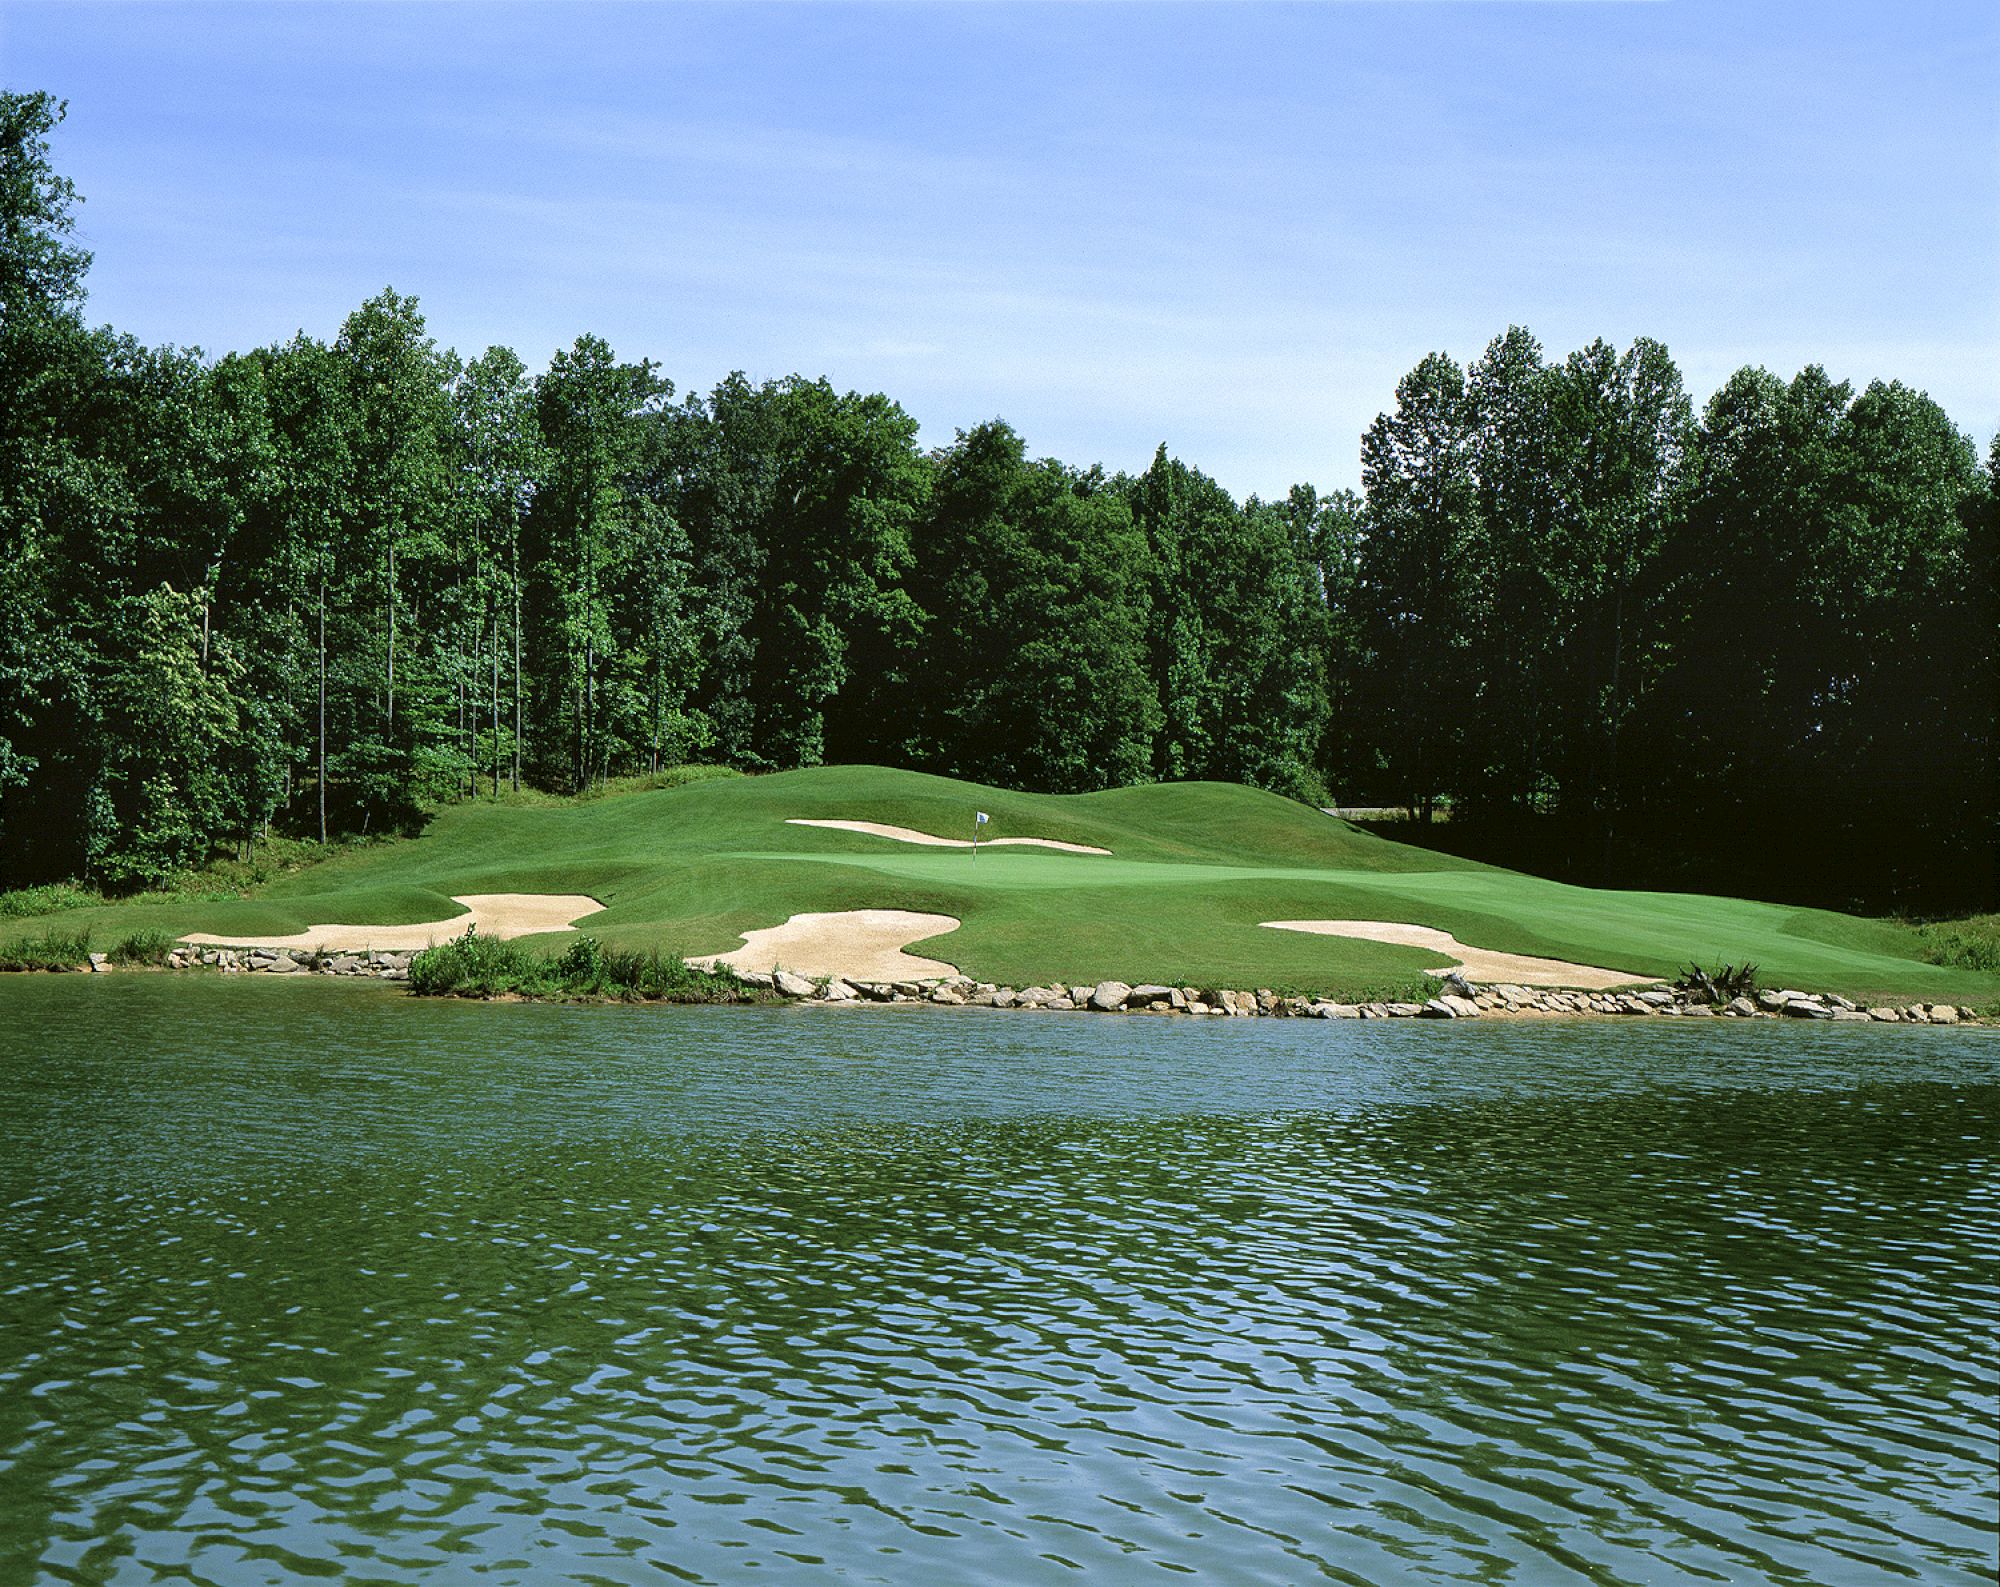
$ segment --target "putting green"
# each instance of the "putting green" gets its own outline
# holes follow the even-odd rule
[[[1402,985],[1453,958],[1419,947],[1262,928],[1267,920],[1382,920],[1433,927],[1480,949],[1600,966],[1642,978],[1675,976],[1686,964],[1757,963],[1763,984],[1842,992],[1866,1000],[2000,1004],[2000,976],[1925,964],[1916,933],[1886,922],[1723,897],[1581,889],[1393,843],[1275,795],[1218,783],[1155,785],[1066,797],[1027,795],[892,769],[831,767],[565,802],[474,802],[445,809],[420,838],[351,850],[238,901],[143,900],[4,923],[5,938],[88,927],[104,947],[137,930],[201,931],[248,941],[298,932],[323,921],[389,925],[437,921],[458,913],[453,897],[501,893],[586,894],[607,906],[582,928],[615,946],[720,954],[800,913],[897,909],[960,919],[948,938],[913,941],[908,949],[997,982],[1144,980],[1290,988],[1350,995]],[[801,821],[864,821],[931,834],[969,832],[975,809],[991,814],[978,851],[920,846]],[[1085,854],[983,842],[984,837],[1032,836],[1107,851]]]

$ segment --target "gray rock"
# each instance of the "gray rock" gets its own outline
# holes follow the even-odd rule
[[[1175,990],[1163,985],[1143,984],[1131,988],[1126,997],[1127,1006],[1144,1007],[1158,1003],[1171,1005],[1173,999],[1179,995]]]
[[[1739,996],[1730,1001],[1725,1007],[1724,1012],[1729,1015],[1740,1017],[1750,1017],[1756,1014],[1758,1006],[1747,997]]]
[[[1133,990],[1131,986],[1120,981],[1108,980],[1099,983],[1088,996],[1088,1006],[1092,1011],[1109,1012],[1121,1009],[1125,1006]]]
[[[1869,1015],[1865,1012],[1858,1009],[1836,1009],[1831,1011],[1831,1017],[1834,1021],[1866,1023],[1870,1022]]]
[[[1786,1018],[1830,1019],[1834,1011],[1816,999],[1800,995],[1792,998],[1783,1005],[1782,1012]]]
[[[1041,1006],[1052,1011],[1073,1011],[1077,1009],[1078,1005],[1072,997],[1066,996],[1054,997]]]
[[[965,996],[948,985],[940,985],[930,993],[930,1001],[934,1004],[946,1006],[964,1006],[967,1000]]]
[[[1795,992],[1768,990],[1757,992],[1756,1001],[1758,1007],[1767,1012],[1780,1012],[1790,1000],[1801,995]]]
[[[1453,994],[1446,994],[1435,1000],[1450,1008],[1457,1018],[1480,1018],[1480,1010],[1473,1000]]]
[[[1873,1021],[1890,1023],[1899,1022],[1902,1017],[1899,1011],[1891,1007],[1875,1006],[1867,1010],[1868,1017]]]
[[[820,995],[823,1000],[829,1002],[849,1002],[858,1000],[858,995],[855,989],[843,979],[837,976],[830,978]]]
[[[1424,1012],[1425,1005],[1411,1002],[1393,1002],[1381,1005],[1388,1017],[1397,1018],[1417,1017]]]
[[[772,984],[781,995],[793,998],[803,998],[812,996],[815,990],[813,983],[805,977],[781,969],[773,973]]]
[[[1950,1026],[1959,1024],[1961,1018],[1957,1008],[1953,1005],[1935,1004],[1928,1009],[1930,1024]]]
[[[1446,992],[1465,999],[1476,999],[1479,990],[1460,970],[1454,969],[1444,976],[1443,981]]]
[[[1655,1007],[1663,1008],[1673,1004],[1675,1000],[1672,993],[1661,989],[1649,989],[1635,994],[1638,999]]]
[[[87,958],[88,970],[93,973],[107,973],[110,967],[108,955],[103,953],[88,953]]]

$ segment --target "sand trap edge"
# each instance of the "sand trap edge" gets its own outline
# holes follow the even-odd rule
[[[1476,982],[1564,988],[1597,991],[1658,984],[1656,979],[1597,966],[1476,948],[1462,943],[1447,931],[1408,923],[1359,920],[1260,921],[1260,927],[1420,948],[1457,958],[1456,970]]]

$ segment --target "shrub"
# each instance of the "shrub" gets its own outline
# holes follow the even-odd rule
[[[1711,973],[1696,965],[1690,964],[1684,974],[1675,983],[1676,990],[1688,995],[1689,1000],[1715,1005],[1727,1004],[1738,997],[1754,995],[1757,989],[1757,966],[1748,963],[1740,967],[1726,964]]]

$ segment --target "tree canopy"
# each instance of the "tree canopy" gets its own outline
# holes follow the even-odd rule
[[[998,418],[928,450],[895,400],[797,376],[677,396],[659,366],[583,333],[537,374],[505,346],[466,361],[434,340],[418,299],[385,288],[336,330],[220,358],[87,326],[75,191],[51,160],[64,106],[44,93],[1,93],[0,114],[0,886],[77,876],[114,888],[145,886],[271,828],[317,838],[411,824],[442,801],[528,785],[565,791],[695,758],[756,770],[868,759],[1056,792],[1171,778],[1239,781],[1316,803],[1394,805],[1453,824],[1544,824],[1605,875],[1640,855],[1695,854],[1706,878],[1785,891],[1783,855],[1814,847],[1879,904],[1993,901],[1997,449],[1984,458],[1933,401],[1901,383],[1739,369],[1697,414],[1667,348],[1647,338],[1551,356],[1524,327],[1510,327],[1467,366],[1441,351],[1419,360],[1362,439],[1360,493],[1295,488],[1281,501],[1241,500],[1163,446],[1137,476],[1039,458]]]

